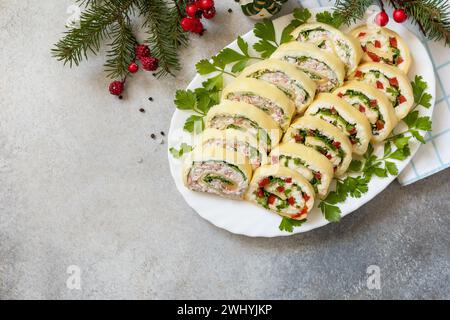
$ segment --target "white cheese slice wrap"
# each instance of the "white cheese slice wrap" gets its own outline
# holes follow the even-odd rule
[[[351,79],[361,81],[370,85],[385,94],[385,95],[393,105],[396,115],[399,120],[403,119],[410,111],[414,103],[414,99],[413,90],[410,81],[405,73],[398,68],[381,63],[369,62],[359,66],[355,72],[351,75]]]
[[[366,117],[360,112],[354,108],[344,100],[330,93],[320,93],[307,110],[305,114],[318,117],[332,124],[341,130],[349,139],[352,145],[352,149],[354,154],[362,155],[367,151],[368,145],[372,137],[371,125]]]
[[[310,43],[301,43],[294,41],[280,45],[276,51],[271,55],[271,59],[276,59],[289,62],[296,66],[300,70],[307,74],[310,78],[316,82],[318,92],[328,92],[342,85],[344,81],[345,73],[345,66],[336,55],[330,53],[322,50]]]
[[[385,95],[368,84],[358,81],[348,81],[343,87],[337,89],[332,93],[343,99],[366,116],[371,125],[372,135],[372,141],[376,143],[385,140],[389,135],[398,122],[393,106]]]
[[[351,31],[351,34],[359,41],[364,54],[362,60],[366,62],[378,62],[396,66],[406,74],[408,73],[412,62],[412,59],[409,48],[404,40],[395,32],[387,28],[374,25],[364,25]]]
[[[314,149],[301,144],[289,142],[287,143],[283,143],[270,152],[269,159],[272,165],[277,165],[284,166],[296,171],[302,175],[313,187],[316,193],[321,198],[325,198],[328,193],[330,184],[334,175],[333,171],[333,167],[330,161],[325,156]]]
[[[220,130],[212,128],[207,128],[201,134],[196,142],[197,149],[201,146],[205,148],[216,147],[220,147],[237,152],[247,157],[250,163],[254,169],[268,162],[267,157],[267,144],[259,142],[252,134],[236,129],[231,129]]]
[[[303,113],[307,106],[313,101],[316,90],[316,84],[304,73],[291,64],[280,60],[268,59],[251,65],[245,68],[239,76],[239,78],[253,78],[268,82],[269,83],[274,85],[288,96],[295,105],[297,113]]]
[[[314,202],[314,189],[306,179],[297,172],[286,167],[275,165],[266,165],[258,168],[255,172],[248,190],[245,195],[245,199],[283,216],[298,220],[306,219],[308,212],[313,208]]]
[[[190,156],[186,161],[183,168],[183,181],[186,187],[194,191],[209,193],[232,199],[242,199],[244,194],[248,187],[252,174],[252,168],[247,157],[235,151],[220,147],[209,147],[211,148],[196,147]]]
[[[279,125],[282,130],[286,130],[290,122],[295,111],[295,107],[292,101],[279,89],[275,86],[264,81],[250,78],[240,78],[235,80],[225,87],[222,93],[222,99],[227,100],[247,103],[255,106],[271,117]]]
[[[325,156],[326,156],[333,166],[335,175],[340,176],[345,173],[352,159],[352,146],[347,136],[341,132],[341,130],[326,121],[314,116],[305,115],[292,123],[283,138],[283,142],[296,142],[314,148]]]
[[[211,108],[205,118],[205,127],[223,130],[229,128],[233,128],[243,132],[247,132],[254,136],[258,141],[258,145],[267,145],[267,149],[268,151],[279,143],[282,133],[277,123],[269,116],[255,106],[242,102],[236,102],[224,100],[218,105]]]
[[[335,28],[327,24],[317,22],[315,23],[310,23],[304,24],[296,28],[291,34],[296,41],[304,43],[311,43],[315,45],[319,48],[338,56],[340,60],[344,63],[346,72],[347,75],[353,72],[358,65],[364,53],[361,48],[359,41],[351,35],[347,35]]]

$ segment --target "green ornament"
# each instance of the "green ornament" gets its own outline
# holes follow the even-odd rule
[[[257,20],[265,18],[269,18],[278,13],[281,9],[283,4],[289,0],[240,0],[241,8],[244,14],[249,17]]]

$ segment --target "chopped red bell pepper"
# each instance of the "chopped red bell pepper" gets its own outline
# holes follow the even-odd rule
[[[304,192],[303,197],[304,201],[307,202],[310,198],[310,196],[305,193]]]
[[[363,74],[362,71],[358,70],[355,72],[355,77],[360,78],[364,75]]]
[[[298,142],[302,142],[303,140],[303,136],[299,135],[301,134],[296,134],[294,137],[295,141]]]
[[[370,106],[374,108],[375,107],[377,106],[377,100],[373,99],[372,98],[369,102]]]
[[[257,196],[260,198],[264,197],[264,192],[262,188],[259,188],[257,192]]]
[[[276,200],[276,196],[272,194],[270,196],[269,194],[268,200],[268,204],[272,205],[275,201]]]
[[[395,37],[391,37],[389,38],[390,46],[396,48],[397,48],[397,39]]]
[[[285,179],[286,184],[287,183],[291,183],[292,182],[292,178],[290,177],[289,177]]]
[[[333,141],[332,145],[337,148],[339,148],[341,145],[342,144],[338,141]]]
[[[375,48],[381,48],[381,42],[379,40],[375,40],[374,43]]]
[[[282,186],[278,186],[277,189],[278,192],[283,193],[285,190],[286,189]]]
[[[332,157],[330,154],[326,154],[326,156],[330,161]]]
[[[343,93],[340,92],[336,95],[341,98],[343,97]]]
[[[270,183],[270,179],[267,177],[263,178],[263,179],[259,181],[258,186],[259,184],[259,187],[263,188],[269,184]]]
[[[397,59],[396,64],[399,65],[404,61],[402,57],[400,55]]]
[[[402,103],[406,102],[407,101],[406,97],[405,97],[402,95],[400,95],[399,98],[399,102]]]
[[[380,62],[381,59],[380,58],[378,55],[372,52],[368,51],[367,53],[369,57],[370,57],[372,61],[376,62]]]
[[[295,198],[293,197],[289,197],[287,200],[288,204],[293,206],[296,202]]]
[[[376,126],[378,130],[382,130],[384,127],[384,122],[381,120],[377,120],[376,122]]]
[[[359,111],[363,113],[365,112],[365,107],[364,106],[360,104],[359,107]]]
[[[378,89],[384,89],[384,87],[383,83],[377,80],[376,83],[377,90]]]
[[[398,79],[395,77],[391,78],[389,80],[390,85],[393,86],[397,87],[399,86]]]
[[[315,174],[314,172],[314,176],[318,181],[319,179],[320,181],[322,176],[320,172],[316,172]]]
[[[357,133],[357,131],[356,127],[354,127],[348,131],[350,135],[352,135]]]
[[[367,47],[364,45],[361,46],[361,47],[364,52],[368,51],[367,50]]]
[[[358,35],[358,37],[362,37],[366,35],[366,32],[360,32]]]
[[[333,105],[330,110],[332,114],[337,114],[337,111]]]

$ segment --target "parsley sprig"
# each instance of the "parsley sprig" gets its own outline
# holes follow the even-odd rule
[[[180,149],[177,149],[173,147],[172,146],[169,150],[173,157],[179,159],[177,158],[181,158],[184,154],[191,152],[193,149],[193,147],[185,143],[183,143],[180,145]]]
[[[343,24],[344,20],[343,16],[339,13],[340,12],[335,11],[331,14],[328,10],[323,12],[319,13],[316,14],[316,21],[319,22],[327,24],[335,28],[338,28]]]
[[[279,229],[282,231],[293,232],[293,228],[295,227],[299,227],[300,226],[307,221],[306,219],[298,220],[292,219],[287,217],[283,217],[279,226]]]
[[[214,72],[218,72],[221,74],[226,74],[235,77],[235,74],[243,70],[247,65],[250,60],[262,60],[263,58],[255,56],[249,55],[249,45],[239,36],[237,39],[237,44],[241,52],[239,52],[230,48],[225,48],[219,52],[216,56],[213,56],[210,60],[204,59],[200,60],[196,65],[196,69],[199,74],[204,75],[209,74]],[[232,63],[231,72],[226,70],[226,67]]]
[[[175,96],[174,102],[176,107],[181,110],[190,110],[198,113],[188,117],[184,125],[184,130],[192,133],[194,131],[198,133],[204,129],[203,117],[204,117],[212,106],[218,104],[220,101],[220,97],[223,86],[223,74],[219,74],[208,79],[202,83],[202,86],[193,90],[177,90]]]

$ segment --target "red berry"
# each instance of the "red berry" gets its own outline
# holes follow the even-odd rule
[[[196,3],[198,3],[198,7],[203,10],[208,10],[214,7],[214,1],[212,0],[200,0]]]
[[[139,68],[137,64],[134,62],[133,62],[129,64],[128,69],[129,72],[134,74],[135,73],[137,72]]]
[[[109,91],[112,95],[116,95],[117,96],[121,95],[124,89],[124,83],[121,81],[113,81],[109,86]]]
[[[407,16],[406,12],[402,9],[395,9],[393,12],[393,18],[395,22],[400,23],[401,23],[407,20]]]
[[[386,12],[385,11],[381,11],[383,12],[380,12],[375,16],[374,21],[376,24],[382,27],[386,26],[389,21],[389,18]]]
[[[195,17],[197,13],[198,10],[199,12],[199,9],[196,3],[191,3],[186,6],[186,14],[191,17]]]
[[[158,67],[159,60],[157,58],[153,57],[143,57],[141,60],[142,66],[144,70],[149,71],[155,71]]]
[[[186,31],[192,31],[195,23],[193,18],[187,17],[183,17],[185,18],[182,18],[180,23],[183,30]]]
[[[135,52],[136,58],[140,60],[144,57],[149,57],[150,55],[150,50],[148,46],[143,44],[142,44],[135,46]]]
[[[201,23],[200,19],[193,19],[194,21],[194,25],[192,30],[191,31],[198,34],[201,34],[204,30],[202,22]]]
[[[203,17],[206,19],[210,19],[214,18],[215,14],[216,16],[216,11],[214,7],[210,9],[203,12]]]

